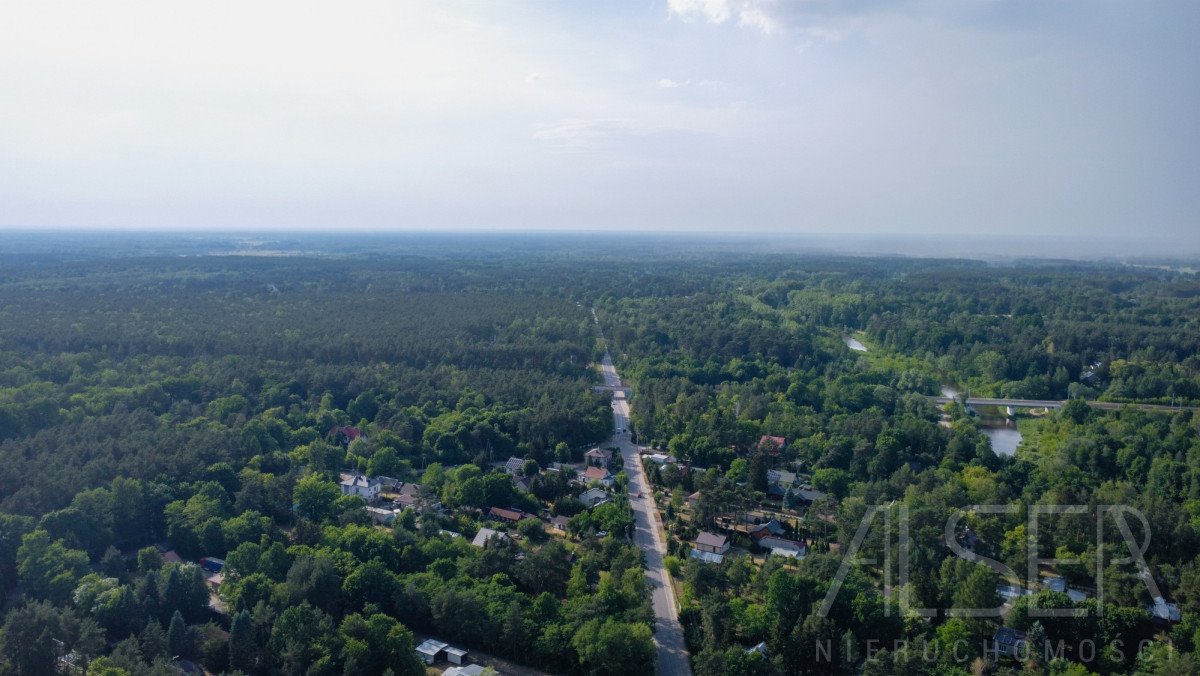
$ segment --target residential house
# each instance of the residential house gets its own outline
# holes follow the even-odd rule
[[[403,484],[393,492],[396,496],[393,500],[393,504],[398,508],[402,509],[409,508],[416,510],[421,510],[428,509],[437,510],[441,508],[440,502],[429,498],[421,493],[421,488],[418,484],[409,482]]]
[[[785,496],[789,506],[793,507],[800,506],[807,507],[826,497],[826,493],[803,486],[799,488],[792,488]]]
[[[805,557],[807,553],[807,546],[803,543],[767,534],[756,538],[757,543],[761,546],[769,550],[770,554],[790,558],[800,559]],[[768,531],[760,531],[760,533],[768,533]]]
[[[690,509],[694,509],[697,505],[700,499],[701,495],[700,491],[697,491],[690,495],[685,498],[685,505]]]
[[[332,442],[342,444],[347,446],[354,441],[358,439],[366,440],[367,438],[364,432],[357,427],[349,426],[335,426],[330,431],[327,436]]]
[[[611,461],[611,452],[605,449],[597,448],[593,448],[585,453],[584,457],[587,465],[608,468]]]
[[[604,503],[610,499],[609,493],[600,488],[591,488],[582,493],[578,498],[585,506],[592,508]]]
[[[355,495],[369,501],[373,500],[379,497],[381,490],[381,485],[377,480],[369,478],[360,474],[355,474],[343,479],[340,483],[341,491],[343,495]]]
[[[489,511],[489,516],[495,518],[514,523],[530,516],[518,509],[513,509],[497,507],[491,507]]]
[[[365,508],[375,525],[390,525],[394,520],[396,516],[396,510],[369,506]]]
[[[672,464],[676,462],[676,459],[672,456],[666,454],[656,453],[643,456],[643,460],[647,460],[661,466],[667,464]]]
[[[787,470],[768,470],[767,474],[768,490],[768,495],[777,498],[783,498],[790,490],[794,496],[796,491],[797,477],[795,473]]]
[[[729,539],[725,536],[705,531],[701,531],[697,537],[695,543],[695,548],[701,552],[708,552],[722,555],[728,552],[730,548],[730,544]]]
[[[585,483],[597,482],[606,487],[612,487],[615,481],[612,475],[607,469],[599,467],[588,467],[584,474],[583,479]]]
[[[479,664],[472,664],[463,666],[453,666],[448,668],[443,672],[442,676],[482,676],[488,668]]]
[[[786,438],[777,436],[762,435],[758,443],[758,449],[766,452],[771,455],[778,455],[786,448]]]
[[[772,519],[767,522],[751,526],[748,532],[753,536],[757,537],[768,536],[782,536],[786,532],[783,526],[776,519]]]
[[[565,532],[569,521],[569,517],[562,515],[558,515],[551,518],[549,522],[551,526],[561,531]]]
[[[514,488],[522,493],[529,493],[532,487],[533,477],[522,477],[514,476],[512,477]]]
[[[493,540],[507,540],[508,536],[505,533],[484,527],[479,529],[471,544],[477,547],[486,548],[489,542]]]
[[[395,491],[401,488],[404,482],[396,478],[381,475],[374,478],[380,483],[382,490],[387,491]]]
[[[795,485],[797,480],[797,475],[793,472],[786,470],[779,469],[779,470],[772,469],[767,471],[767,475],[768,483],[773,484],[777,484],[786,488],[789,488]]]
[[[1005,657],[1018,658],[1025,653],[1026,639],[1026,633],[1007,627],[1001,627],[996,633],[993,640],[995,648],[996,655]]]
[[[516,476],[521,474],[524,463],[524,459],[513,456],[506,461],[504,467],[504,471],[509,474]]]

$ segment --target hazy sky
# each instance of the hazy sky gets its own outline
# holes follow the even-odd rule
[[[1200,237],[1200,2],[1073,0],[701,0],[528,2],[252,2],[0,1],[0,224],[7,227],[624,229],[887,233],[956,231]]]

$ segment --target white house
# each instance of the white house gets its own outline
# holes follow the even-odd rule
[[[588,465],[608,468],[611,459],[611,455],[609,451],[598,448],[594,448],[584,453],[585,460]]]
[[[347,495],[355,495],[369,501],[379,497],[381,489],[381,483],[377,480],[368,478],[360,474],[355,474],[339,482],[342,494]]]
[[[597,482],[606,487],[612,487],[615,482],[614,477],[607,469],[599,467],[588,467],[584,473],[583,478],[585,483]]]

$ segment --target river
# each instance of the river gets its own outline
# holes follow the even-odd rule
[[[1022,436],[1014,420],[1002,417],[980,416],[978,420],[982,432],[989,438],[993,451],[998,455],[1012,456],[1022,440]]]
[[[1023,437],[1017,428],[1015,421],[1006,417],[981,415],[977,419],[982,432],[989,438],[993,451],[999,455],[1013,456]],[[954,399],[958,399],[959,391],[951,385],[943,384],[941,388],[941,396]]]

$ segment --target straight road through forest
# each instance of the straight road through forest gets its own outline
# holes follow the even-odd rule
[[[629,477],[630,503],[634,513],[636,529],[634,542],[644,553],[646,570],[656,622],[655,639],[657,646],[657,673],[662,676],[691,676],[691,671],[682,629],[678,619],[674,590],[664,564],[666,549],[658,520],[651,489],[645,477],[637,446],[629,440],[629,407],[626,399],[615,396],[612,404],[616,433],[610,445],[619,448]],[[622,384],[607,352],[601,364],[605,386],[618,387]]]

